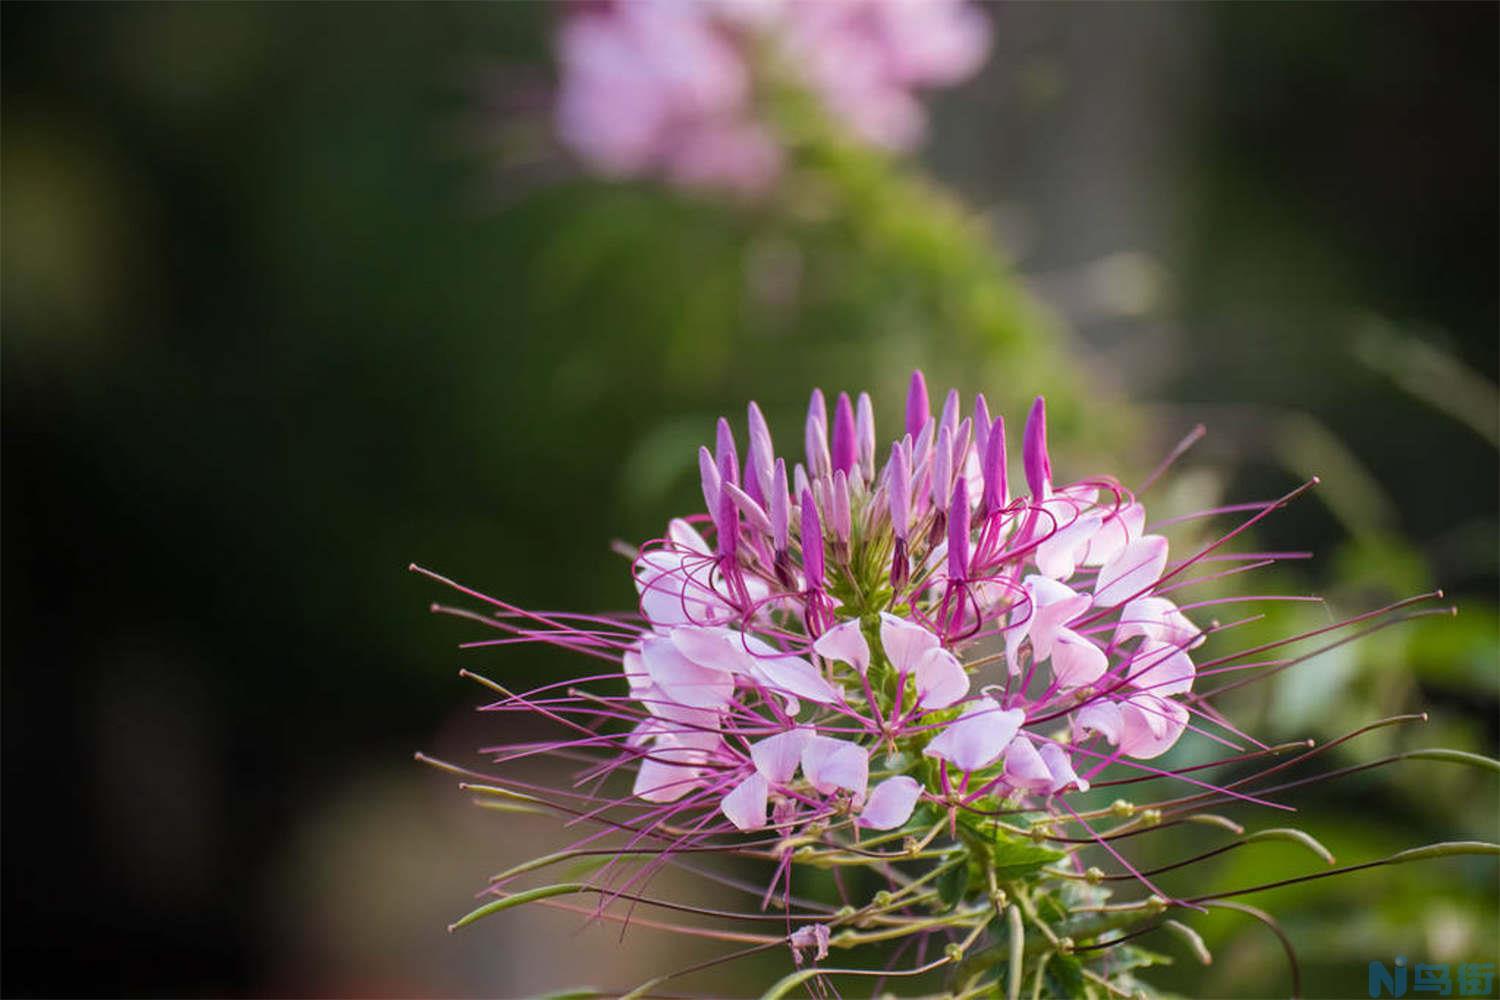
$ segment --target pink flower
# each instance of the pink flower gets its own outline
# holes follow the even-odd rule
[[[1192,620],[1180,594],[1196,581],[1184,572],[1241,529],[1174,563],[1168,536],[1150,531],[1141,500],[1107,475],[1068,481],[1049,453],[1045,402],[1037,398],[1027,418],[1020,455],[1026,490],[1006,471],[1005,423],[980,396],[968,411],[955,391],[934,416],[925,379],[913,373],[904,425],[889,446],[879,446],[868,396],[837,395],[831,422],[824,394],[814,390],[801,436],[802,455],[777,455],[764,415],[751,404],[743,459],[732,427],[723,420],[697,458],[704,508],[637,550],[631,569],[639,604],[633,616],[528,612],[451,584],[495,609],[479,619],[502,633],[495,643],[545,642],[589,655],[604,665],[595,676],[500,699],[490,709],[519,712],[564,731],[555,741],[524,739],[494,749],[501,761],[559,752],[587,763],[577,782],[553,798],[523,781],[486,787],[602,827],[579,845],[613,833],[643,858],[643,878],[684,852],[741,852],[776,864],[766,898],[790,882],[807,850],[829,864],[940,858],[964,863],[965,829],[1001,840],[1023,832],[1009,818],[1041,814],[1029,833],[1047,840],[1051,823],[1079,825],[1066,844],[1095,839],[1128,864],[1089,824],[1102,810],[1075,811],[1068,800],[1107,773],[1110,784],[1170,777],[1193,788],[1185,802],[1216,794],[1247,798],[1184,770],[1141,764],[1165,756],[1190,731],[1236,748],[1239,735],[1205,700],[1196,652],[1210,636]],[[824,957],[838,915],[788,916],[786,942]],[[710,95],[673,98],[679,106],[717,107],[737,93],[727,77]],[[694,33],[703,25],[670,25],[706,61],[717,48]],[[633,892],[633,877],[600,880],[601,892]],[[668,91],[683,85],[674,68],[662,67],[657,81]],[[630,13],[633,32],[658,14]],[[950,845],[922,853],[946,829]],[[1265,503],[1247,525],[1283,502]]]
[[[565,18],[556,39],[560,76],[555,112],[559,140],[593,171],[610,178],[657,176],[681,186],[754,194],[765,190],[781,172],[784,153],[757,95],[757,69],[767,52],[821,99],[826,108],[868,142],[894,149],[912,149],[925,131],[925,115],[914,94],[921,88],[953,85],[975,72],[988,52],[988,22],[968,0],[798,0],[756,3],[631,0],[579,7]]]

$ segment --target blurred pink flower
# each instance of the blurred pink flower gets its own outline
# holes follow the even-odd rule
[[[858,137],[896,151],[913,148],[923,135],[926,117],[914,94],[917,88],[952,85],[974,72],[988,53],[988,22],[968,0],[770,0],[754,3],[743,0],[633,0],[580,7],[566,17],[558,36],[560,75],[555,121],[561,141],[591,169],[609,178],[660,176],[677,185],[753,193],[767,188],[780,174],[784,152],[757,105],[754,52],[775,53]]]

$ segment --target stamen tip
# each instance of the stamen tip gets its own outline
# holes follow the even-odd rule
[[[1429,713],[1425,712],[1419,713],[1419,720],[1424,723],[1429,722]]]

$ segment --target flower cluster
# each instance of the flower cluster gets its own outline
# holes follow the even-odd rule
[[[1035,996],[1132,995],[1143,989],[1133,972],[1162,959],[1127,942],[1161,926],[1183,935],[1201,956],[1202,941],[1163,911],[1222,905],[1270,922],[1262,912],[1225,899],[1261,886],[1207,895],[1166,891],[1153,879],[1261,838],[1292,840],[1332,864],[1325,848],[1301,830],[1268,829],[1144,872],[1124,857],[1118,841],[1191,822],[1244,834],[1241,824],[1203,809],[1219,803],[1291,809],[1270,796],[1318,779],[1265,780],[1372,728],[1422,719],[1396,716],[1316,748],[1308,740],[1271,747],[1238,730],[1210,702],[1216,695],[1304,662],[1319,651],[1266,657],[1291,643],[1361,625],[1322,649],[1434,609],[1389,614],[1441,594],[1419,596],[1298,635],[1204,658],[1200,646],[1246,621],[1194,623],[1204,608],[1246,600],[1318,600],[1310,597],[1183,598],[1194,587],[1302,554],[1225,551],[1244,531],[1303,491],[1150,524],[1137,495],[1112,478],[1054,479],[1043,400],[1036,399],[1020,436],[1020,477],[1012,477],[1006,422],[978,395],[967,408],[953,391],[934,415],[922,374],[912,375],[903,429],[887,449],[879,447],[870,397],[813,393],[802,437],[802,460],[789,464],[753,402],[744,439],[721,419],[714,448],[698,452],[705,513],[672,521],[664,537],[630,552],[639,608],[632,616],[531,612],[427,573],[489,607],[485,614],[441,607],[501,632],[468,647],[544,642],[598,658],[601,672],[520,694],[473,675],[501,697],[486,708],[561,728],[562,737],[488,747],[497,767],[552,755],[583,765],[569,790],[441,763],[490,806],[554,812],[593,829],[567,849],[496,875],[481,906],[454,926],[528,902],[572,908],[557,897],[591,892],[601,898],[591,915],[788,951],[800,966],[767,995],[826,977],[877,974],[820,965],[832,949],[898,942],[883,975],[920,976],[951,965],[961,996],[1018,995],[1023,975]],[[670,865],[759,898],[759,911],[713,910],[643,894],[646,882]],[[761,931],[693,929],[613,912],[614,900],[752,924]],[[1165,533],[1174,523],[1247,515],[1208,545],[1174,559]],[[837,905],[793,890],[793,877],[828,869],[878,877],[886,887],[871,894],[836,877]],[[516,891],[514,881],[561,860],[603,858],[590,879]],[[1220,759],[1169,769],[1153,763],[1189,732],[1228,750]],[[1288,881],[1448,854],[1500,852],[1491,844],[1443,844]],[[715,856],[747,858],[772,866],[763,888],[701,863]],[[1098,792],[1162,779],[1182,792],[1139,805]],[[1107,905],[1106,882],[1137,883],[1145,896]],[[1250,764],[1258,770],[1217,784],[1204,768]],[[1378,763],[1416,756],[1476,762],[1452,751],[1413,751]],[[913,943],[917,965],[897,971],[893,965]],[[1083,850],[1097,848],[1113,872],[1086,862]],[[1238,676],[1205,692],[1205,677]]]
[[[1189,652],[1204,636],[1172,601],[1167,540],[1145,532],[1144,508],[1110,478],[1054,485],[1047,447],[1044,402],[1036,400],[1021,441],[1027,491],[1011,495],[1004,418],[990,415],[983,395],[966,414],[955,391],[934,417],[921,374],[912,379],[904,434],[878,462],[871,399],[840,394],[830,423],[824,396],[814,393],[804,432],[806,458],[788,470],[757,407],[750,405],[747,450],[742,463],[730,425],[720,421],[716,450],[699,452],[710,542],[686,520],[673,521],[667,537],[639,554],[634,573],[648,630],[623,656],[625,673],[643,717],[634,730],[636,746],[646,748],[634,793],[654,802],[712,799],[737,829],[784,828],[849,814],[864,828],[887,830],[905,825],[924,789],[910,774],[869,781],[892,749],[936,762],[936,787],[924,793],[937,802],[957,805],[1088,788],[1088,778],[1120,757],[1151,759],[1171,748],[1188,724],[1188,711],[1176,698],[1191,691],[1195,671]],[[965,666],[957,653],[995,648],[981,667]]]
[[[918,88],[951,85],[970,75],[982,61],[989,45],[986,20],[965,0],[765,0],[633,1],[581,5],[566,17],[557,41],[561,76],[556,113],[559,139],[591,168],[609,177],[661,176],[673,183],[750,192],[765,189],[781,170],[782,148],[763,108],[767,75],[789,76],[812,93],[856,134],[881,147],[909,150],[921,137],[926,119],[914,93]]]

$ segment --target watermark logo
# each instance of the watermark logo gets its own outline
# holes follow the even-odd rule
[[[1391,966],[1379,961],[1370,961],[1368,967],[1368,997],[1405,997],[1410,995],[1483,997],[1492,995],[1496,979],[1496,962],[1481,963],[1471,962],[1451,964],[1419,963],[1409,966],[1405,958],[1399,955]]]

